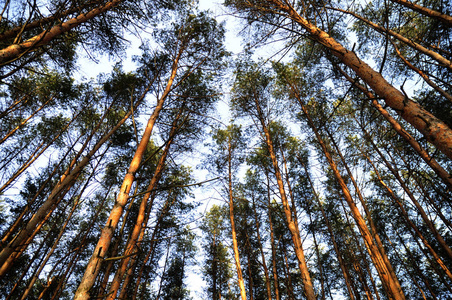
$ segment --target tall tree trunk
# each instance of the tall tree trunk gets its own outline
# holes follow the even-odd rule
[[[395,273],[389,260],[385,252],[384,246],[381,240],[376,226],[374,222],[370,211],[367,206],[367,204],[362,195],[358,185],[344,157],[333,136],[325,126],[325,131],[329,137],[331,141],[345,168],[349,177],[352,182],[359,200],[366,214],[366,217],[369,222],[371,230],[371,233],[382,256],[390,273],[391,276],[393,276],[393,280],[397,281],[397,278],[395,277]]]
[[[377,101],[375,96],[363,86],[359,84],[354,80],[343,70],[337,66],[335,66],[339,71],[348,81],[352,83],[367,96],[371,100],[372,104],[380,113],[391,125],[394,130],[413,148],[424,161],[443,181],[451,190],[452,188],[452,176],[431,156],[427,152],[402,126],[399,122],[392,117],[387,110],[385,110],[381,104]]]
[[[380,25],[376,24],[369,20],[361,16],[356,13],[346,10],[335,8],[330,7],[330,9],[342,12],[351,15],[356,18],[369,25],[373,29],[383,34],[387,34],[401,41],[416,50],[430,57],[435,60],[441,65],[452,71],[452,66],[451,61],[440,55],[440,54],[428,49],[421,45],[391,30]]]
[[[410,189],[408,187],[403,180],[397,170],[394,169],[390,163],[384,156],[379,149],[375,144],[371,138],[370,134],[362,127],[363,133],[364,131],[365,136],[370,142],[375,150],[379,155],[387,167],[390,171],[396,178],[402,188],[416,207],[418,212],[421,216],[427,226],[435,237],[438,242],[444,250],[448,256],[452,259],[452,250],[440,234],[436,228],[434,223],[429,219],[425,211],[414,196]]]
[[[46,200],[40,207],[27,224],[22,230],[0,253],[0,279],[7,272],[14,262],[17,255],[11,255],[15,252],[19,245],[22,245],[23,250],[17,253],[19,254],[23,252],[28,244],[26,241],[34,236],[45,221],[50,215],[66,192],[70,189],[84,168],[101,147],[111,136],[127,119],[130,115],[129,111],[107,134],[102,137],[88,154],[76,165],[77,159],[82,155],[83,149],[88,145],[89,137],[87,140],[75,157],[74,157],[66,171],[63,175]],[[99,122],[93,131],[92,134],[100,127],[101,122]],[[102,119],[107,115],[105,113]],[[138,102],[141,103],[142,99]]]
[[[448,267],[430,244],[423,235],[418,228],[410,219],[408,213],[404,207],[401,200],[399,198],[392,190],[383,180],[378,170],[374,164],[367,155],[363,153],[364,157],[366,158],[373,168],[376,175],[380,183],[386,190],[391,199],[393,200],[406,223],[414,232],[414,233],[410,230],[414,238],[418,237],[429,251],[430,253],[441,268],[446,273],[447,277],[452,280],[452,274]]]
[[[82,195],[86,189],[90,180],[94,175],[97,168],[101,160],[99,160],[93,171],[82,188],[81,191],[74,202],[73,206],[66,219],[65,223],[63,224],[57,237],[53,244],[52,248],[48,252],[46,256],[41,264],[40,268],[37,270],[28,284],[26,289],[22,295],[20,299],[25,300],[30,292],[34,284],[38,278],[42,270],[43,270],[51,256],[56,249],[60,240],[65,232],[65,230],[72,216],[76,210],[80,202]],[[103,155],[107,152],[105,151]]]
[[[387,264],[389,261],[385,254],[380,252],[380,250],[367,226],[365,221],[358,208],[352,199],[351,194],[334,161],[321,136],[320,135],[300,97],[296,93],[296,97],[307,120],[309,125],[312,129],[334,175],[341,189],[355,221],[358,227],[362,237],[370,253],[371,258],[379,274],[381,280],[388,290],[389,296],[394,298],[396,300],[404,300],[405,296],[395,274],[391,273],[392,267],[388,268]]]
[[[39,34],[21,43],[11,45],[1,50],[0,51],[0,65],[4,65],[7,64],[37,47],[49,43],[50,41],[75,27],[88,21],[117,6],[122,0],[115,0],[108,2],[104,5],[96,8],[87,13],[80,14],[80,15],[67,21],[57,25],[48,30],[46,30]]]
[[[265,122],[264,116],[257,98],[254,99],[254,100],[258,114],[259,121],[265,136],[265,141],[268,147],[269,152],[278,186],[289,230],[291,234],[294,245],[294,249],[297,257],[306,296],[308,300],[312,300],[316,299],[314,289],[305,258],[300,235],[298,228],[293,217],[293,213],[288,201],[285,191],[284,184],[281,174],[276,155],[268,128]]]
[[[236,235],[236,231],[234,219],[234,208],[232,184],[232,148],[230,138],[228,141],[228,185],[229,207],[229,213],[231,225],[232,238],[233,244],[234,258],[236,267],[237,275],[241,298],[242,300],[246,300],[246,292],[240,262],[240,258],[238,248],[238,244]]]
[[[253,194],[252,199],[252,204],[253,210],[256,226],[256,230],[259,247],[260,252],[261,254],[262,264],[264,271],[265,281],[266,285],[267,297],[268,300],[272,300],[271,289],[271,285],[268,268],[266,264],[265,254],[263,250],[262,242],[260,232],[260,224],[256,208],[255,199]]]
[[[107,300],[114,300],[120,287],[125,272],[126,272],[129,262],[133,255],[137,255],[139,253],[133,253],[137,247],[137,243],[139,243],[139,237],[144,225],[145,227],[144,221],[146,218],[146,209],[148,205],[149,199],[153,190],[157,185],[161,177],[166,161],[167,156],[175,135],[178,128],[178,124],[183,108],[181,108],[172,125],[169,139],[158,162],[156,169],[139,207],[137,219],[130,237],[127,243],[123,258],[112,282],[108,295]],[[150,208],[153,206],[153,202],[149,203]]]
[[[351,300],[355,300],[355,294],[357,299],[360,299],[359,294],[354,286],[353,282],[350,277],[348,269],[344,261],[335,237],[330,223],[322,204],[316,191],[308,170],[306,165],[300,157],[298,157],[298,160],[305,170],[307,178],[309,183],[316,202],[320,209],[333,245],[343,276],[346,284],[348,293]]]
[[[267,169],[266,171],[267,187],[268,209],[268,219],[270,230],[270,239],[272,255],[272,271],[274,283],[275,297],[276,300],[280,300],[279,281],[278,276],[278,272],[276,264],[276,250],[274,234],[272,216],[272,209],[270,193],[270,188],[269,175]]]
[[[426,16],[434,18],[440,21],[446,25],[447,26],[452,27],[452,17],[448,15],[442,13],[422,6],[405,0],[390,0],[392,1],[402,5],[415,11]]]
[[[350,68],[374,90],[378,96],[384,99],[387,105],[392,108],[401,116],[423,134],[429,142],[433,144],[448,157],[452,159],[452,129],[417,103],[413,101],[386,81],[381,74],[374,70],[357,56],[354,52],[346,49],[328,34],[299,15],[297,11],[291,6],[285,2],[277,0],[269,0],[277,9],[305,29],[310,37],[325,47],[342,62]]]
[[[129,192],[134,181],[135,175],[139,168],[145,151],[149,141],[155,123],[166,99],[171,90],[177,72],[179,60],[183,52],[181,48],[173,62],[171,74],[165,89],[148,121],[146,128],[129,167],[128,171],[123,180],[118,197],[105,226],[102,230],[101,235],[92,256],[89,261],[81,282],[74,296],[74,300],[88,299],[90,297],[89,292],[93,285],[100,270],[101,264],[106,254],[115,230],[118,224],[125,206],[129,197]]]

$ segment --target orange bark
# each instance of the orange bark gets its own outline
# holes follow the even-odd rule
[[[46,200],[32,217],[23,230],[5,247],[4,247],[0,253],[0,277],[4,276],[19,255],[23,252],[39,230],[39,229],[49,217],[61,199],[75,181],[90,160],[100,148],[123,123],[127,120],[130,115],[130,112],[122,119],[106,134],[102,138],[86,156],[76,165],[77,160],[82,153],[84,148],[88,145],[90,139],[89,137],[82,147],[82,148],[74,158],[56,186],[54,188]],[[98,127],[101,125],[101,121],[96,126]],[[95,127],[92,134],[97,130]]]
[[[287,220],[287,224],[293,240],[295,253],[297,257],[306,296],[308,300],[315,300],[316,298],[311,278],[305,258],[299,231],[292,214],[292,210],[287,198],[282,177],[269,131],[264,119],[264,115],[261,110],[258,99],[254,98],[259,120],[260,123],[265,136],[265,141],[268,147],[269,152],[278,186],[279,191],[285,214]]]
[[[396,300],[404,300],[405,296],[401,288],[400,284],[392,270],[388,265],[389,261],[385,254],[380,251],[380,247],[375,243],[374,238],[369,229],[357,206],[352,199],[351,194],[334,161],[323,140],[313,122],[307,110],[297,92],[292,85],[290,86],[306,117],[309,125],[313,131],[321,148],[340,187],[358,228],[365,243],[374,264],[379,274],[381,280],[390,295]]]
[[[46,44],[56,37],[64,33],[81,24],[86,22],[118,5],[123,0],[113,0],[100,7],[96,8],[85,14],[80,15],[67,21],[55,26],[48,30],[46,30],[39,34],[19,44],[14,44],[0,50],[0,64],[5,64],[23,55],[34,48]]]
[[[410,135],[401,125],[398,121],[394,119],[386,109],[376,100],[374,95],[363,86],[359,84],[340,68],[338,69],[341,73],[348,81],[352,83],[360,90],[370,99],[372,99],[372,104],[391,125],[394,130],[408,143],[411,145],[411,146],[431,169],[437,174],[450,189],[452,189],[452,177],[434,158],[429,155],[425,149],[417,142],[415,138]]]
[[[318,205],[320,209],[333,245],[344,279],[346,284],[350,299],[355,300],[355,297],[352,291],[352,282],[350,278],[349,272],[340,252],[339,248],[328,218],[323,208],[323,206],[315,189],[307,168],[306,164],[300,159],[299,160],[306,172],[308,181],[314,196]]]
[[[416,235],[422,242],[429,251],[439,265],[450,279],[452,280],[452,274],[451,272],[430,244],[425,238],[414,223],[410,219],[408,213],[405,209],[400,199],[395,194],[392,190],[383,180],[379,172],[376,167],[367,155],[363,153],[363,155],[369,162],[371,164],[380,183],[386,190],[397,206],[406,223],[412,228]]]
[[[74,7],[62,12],[58,12],[51,16],[36,20],[26,24],[27,25],[22,25],[9,29],[4,32],[0,34],[0,41],[7,40],[5,39],[16,37],[22,33],[35,28],[40,27],[42,28],[45,25],[53,22],[71,14],[79,12],[83,9],[89,5],[96,4],[102,0],[97,0],[95,1],[90,1],[89,3],[76,7]],[[0,19],[1,21],[1,16]]]
[[[417,50],[439,62],[442,66],[446,67],[450,70],[452,70],[452,66],[451,61],[447,59],[438,53],[431,50],[407,38],[400,34],[389,29],[372,22],[369,20],[361,16],[356,13],[346,10],[335,8],[330,8],[330,9],[342,12],[351,15],[360,20],[366,23],[371,27],[377,31],[383,34],[388,34],[403,42],[409,46]]]
[[[304,28],[312,39],[318,42],[328,49],[340,60],[349,67],[375,91],[377,95],[384,99],[387,105],[393,109],[407,121],[411,124],[425,136],[427,140],[433,144],[442,152],[447,156],[452,159],[452,129],[417,103],[413,101],[386,81],[381,74],[372,69],[368,64],[358,58],[354,52],[350,51],[345,48],[328,34],[305,19],[301,17],[293,7],[287,5],[281,1],[275,0],[268,0],[273,4],[290,18]]]
[[[234,257],[236,268],[241,298],[242,300],[246,300],[246,292],[241,268],[238,248],[238,244],[236,235],[236,231],[234,219],[233,201],[232,180],[232,150],[230,138],[229,136],[228,145],[228,182],[229,204],[229,213],[231,225],[232,238],[233,244]]]
[[[92,256],[89,261],[83,277],[74,297],[74,300],[89,299],[89,292],[93,285],[100,270],[101,264],[109,248],[115,230],[118,224],[125,206],[129,197],[130,190],[135,178],[135,174],[140,166],[144,153],[149,142],[153,127],[163,107],[163,105],[170,91],[177,72],[179,59],[182,52],[181,50],[173,63],[171,76],[168,81],[164,92],[158,101],[153,113],[150,117],[142,137],[122,183],[119,194],[105,226],[102,230],[101,234]]]
[[[175,134],[177,129],[177,123],[181,115],[180,111],[173,123],[169,139],[158,162],[157,167],[147,189],[147,191],[144,195],[140,205],[137,218],[131,235],[127,244],[126,249],[124,252],[124,257],[119,267],[111,284],[107,299],[108,300],[114,300],[119,290],[122,280],[122,278],[126,271],[130,260],[132,259],[133,253],[137,247],[137,243],[140,242],[139,238],[140,234],[143,230],[144,222],[146,218],[146,208],[152,192],[158,183],[165,165],[166,159]],[[152,207],[152,201],[149,205]]]
[[[411,2],[404,0],[390,0],[392,1],[402,5],[418,12],[426,16],[434,18],[441,21],[442,22],[448,26],[452,26],[452,17],[448,15],[440,13],[440,12],[427,8]]]

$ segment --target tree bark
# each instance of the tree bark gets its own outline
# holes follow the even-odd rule
[[[232,238],[233,244],[234,258],[235,262],[240,293],[242,300],[246,300],[246,292],[240,262],[240,258],[238,248],[238,244],[236,235],[236,231],[234,219],[233,197],[232,184],[232,154],[231,137],[229,137],[228,142],[228,185],[229,207],[229,213],[231,225]]]
[[[292,210],[290,206],[285,192],[284,185],[280,170],[271,138],[270,133],[264,119],[264,116],[261,110],[258,99],[254,99],[260,123],[265,136],[265,141],[268,147],[269,152],[276,178],[280,195],[288,225],[294,245],[294,249],[297,257],[306,296],[308,300],[315,300],[316,298],[312,282],[305,258],[300,235],[298,226],[297,227],[292,214]]]
[[[149,199],[153,190],[157,185],[161,177],[166,161],[167,156],[177,130],[182,108],[181,108],[172,125],[169,139],[158,162],[156,169],[139,207],[137,219],[123,255],[125,257],[121,262],[119,267],[111,284],[107,299],[108,300],[114,300],[120,287],[125,272],[126,272],[129,262],[132,258],[133,253],[136,249],[140,234],[143,229],[144,223],[146,216],[146,209],[148,205]],[[152,201],[148,206],[152,207],[153,203]]]
[[[77,26],[86,22],[118,5],[123,0],[113,0],[100,7],[94,9],[87,13],[85,13],[53,27],[19,44],[14,44],[0,50],[0,65],[5,65],[32,50],[35,48],[48,43],[55,38]]]
[[[379,248],[376,244],[372,235],[367,226],[365,221],[353,200],[351,194],[336,165],[331,155],[313,122],[307,110],[297,92],[291,87],[296,96],[296,97],[307,120],[309,125],[313,131],[321,148],[324,155],[328,162],[341,189],[355,221],[358,227],[362,237],[370,253],[371,258],[379,274],[381,281],[387,288],[390,297],[392,297],[396,300],[404,300],[405,296],[395,274],[391,274],[391,269],[387,267],[388,260],[384,253],[381,253]]]
[[[336,66],[340,72],[348,81],[352,83],[360,90],[370,99],[372,99],[372,104],[380,113],[391,125],[394,130],[408,143],[411,145],[411,146],[431,169],[436,173],[449,188],[452,189],[452,176],[431,156],[427,152],[401,125],[401,124],[390,115],[388,111],[383,108],[380,103],[376,100],[374,95],[363,86],[359,84],[354,80],[345,72],[340,68]]]
[[[447,26],[452,27],[452,17],[448,15],[442,13],[422,6],[405,0],[390,0],[392,1],[418,12],[419,13],[425,16],[431,17],[436,19],[440,21],[446,25]]]
[[[358,58],[354,52],[350,51],[345,48],[328,34],[305,19],[301,17],[293,7],[285,4],[281,1],[277,0],[269,0],[275,7],[306,30],[308,34],[313,40],[318,42],[325,47],[342,62],[349,67],[375,91],[377,95],[384,99],[386,104],[393,109],[408,122],[411,124],[425,136],[427,140],[433,144],[442,152],[447,156],[452,159],[452,129],[417,103],[411,100],[405,95],[395,88],[384,79],[381,74],[372,69],[368,64]],[[451,69],[450,61],[448,65]]]
[[[143,156],[148,144],[155,123],[163,107],[163,105],[170,91],[177,72],[179,59],[183,51],[179,51],[178,55],[173,62],[171,74],[165,89],[149,119],[142,137],[122,183],[118,197],[105,226],[102,230],[101,235],[85,270],[85,273],[79,286],[74,296],[74,300],[88,299],[90,297],[89,292],[94,284],[96,278],[100,270],[100,267],[110,245],[112,237],[121,217],[125,205],[129,197],[130,190],[135,178],[135,174],[139,169]]]

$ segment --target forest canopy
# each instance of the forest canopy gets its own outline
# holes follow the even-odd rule
[[[197,1],[177,0],[5,0],[0,6],[0,299],[270,299],[376,299],[448,299],[452,297],[452,5],[449,0],[397,0],[347,1],[224,0],[214,12],[199,9]],[[229,27],[226,16],[243,42],[239,52],[232,52]]]

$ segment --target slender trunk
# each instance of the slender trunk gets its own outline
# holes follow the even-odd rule
[[[41,266],[35,274],[29,283],[26,290],[22,295],[21,300],[25,300],[32,288],[36,280],[38,279],[41,272],[44,268],[47,262],[50,258],[53,253],[56,249],[60,240],[65,232],[67,226],[78,206],[81,198],[91,180],[95,174],[96,170],[102,160],[100,158],[97,163],[84,185],[80,190],[80,192],[76,198],[72,208],[67,217],[65,222],[62,226],[58,235],[52,247],[41,264]],[[108,147],[102,155],[103,157],[107,153]]]
[[[93,129],[91,136],[86,141],[80,150],[71,162],[65,173],[62,176],[59,183],[54,188],[44,203],[40,207],[27,224],[22,230],[0,253],[0,279],[7,272],[14,262],[17,255],[12,255],[14,251],[15,253],[20,254],[24,251],[31,240],[45,221],[51,214],[67,191],[69,190],[90,160],[99,149],[110,137],[126,120],[130,115],[130,111],[116,126],[105,135],[101,139],[87,155],[76,165],[77,159],[81,156],[83,151],[87,145],[93,134],[97,131],[101,124],[101,120],[97,125],[95,129]],[[22,247],[22,250],[17,251],[18,246]],[[107,115],[105,113],[102,119]]]
[[[380,184],[385,188],[388,194],[392,199],[398,208],[400,213],[404,219],[406,223],[415,233],[415,234],[412,233],[415,238],[418,237],[429,251],[430,253],[441,268],[446,273],[447,277],[452,280],[452,273],[430,244],[422,234],[415,224],[410,220],[408,213],[403,206],[402,202],[396,194],[390,188],[383,180],[378,170],[374,164],[367,155],[363,153],[364,156],[372,166]]]
[[[84,233],[80,232],[74,239],[81,242],[78,243],[79,246],[75,249],[75,253],[69,264],[67,264],[66,268],[60,279],[57,287],[56,287],[51,299],[52,300],[58,299],[60,294],[63,290],[65,283],[68,279],[75,267],[79,257],[83,251],[86,245],[86,241],[93,228],[96,221],[103,209],[109,194],[111,187],[109,187],[97,210],[91,219]]]
[[[390,0],[411,9],[425,16],[434,18],[440,21],[446,25],[447,26],[452,27],[452,17],[448,15],[442,13],[422,6],[405,0]]]
[[[377,300],[381,300],[375,281],[373,278],[372,273],[365,255],[361,247],[360,246],[358,237],[357,237],[353,228],[347,212],[343,203],[342,198],[340,203],[343,210],[347,226],[350,228],[350,232],[354,242],[357,247],[358,253],[357,255],[354,250],[353,245],[349,245],[348,250],[351,254],[353,258],[352,263],[353,267],[358,274],[361,283],[366,295],[367,299],[372,299],[374,294],[376,296]],[[374,292],[372,295],[372,293],[367,283],[366,277],[361,266],[363,262]],[[384,290],[389,294],[386,284],[382,284]],[[365,243],[367,252],[371,255],[369,248]],[[344,233],[341,234],[345,239]]]
[[[347,267],[343,259],[338,245],[335,238],[331,225],[323,207],[323,206],[315,189],[307,168],[306,164],[298,157],[299,162],[300,162],[305,170],[307,177],[309,183],[315,199],[320,209],[328,231],[337,257],[347,288],[348,293],[351,300],[355,300],[355,294],[357,295],[357,299],[359,299],[359,294],[354,286],[352,281]],[[354,295],[353,290],[355,293]]]
[[[384,156],[379,149],[375,144],[371,138],[369,133],[362,127],[363,133],[364,131],[365,136],[370,142],[375,150],[379,155],[387,167],[390,171],[396,178],[402,188],[408,196],[417,209],[422,218],[427,226],[433,234],[438,242],[444,250],[448,256],[452,259],[452,250],[437,230],[434,223],[429,219],[425,211],[414,196],[410,189],[408,187],[403,180],[397,170],[394,169],[390,163]]]
[[[268,216],[270,231],[270,238],[272,254],[272,270],[274,283],[275,295],[276,300],[280,300],[279,283],[277,266],[276,265],[276,251],[274,234],[272,216],[272,208],[270,194],[270,190],[269,177],[268,172],[266,172],[267,184],[268,207]]]
[[[411,280],[416,286],[422,295],[423,299],[426,300],[427,300],[426,296],[423,290],[420,286],[417,280],[410,270],[408,269],[407,264],[405,258],[403,258],[399,255],[398,251],[395,251],[395,255],[397,258],[404,266],[407,271],[408,274],[411,279]],[[386,238],[392,246],[394,246],[389,238],[389,237],[386,236]],[[435,296],[434,298],[436,298]]]
[[[172,204],[168,204],[168,201],[165,205],[164,209],[161,211],[151,236],[150,243],[150,249],[147,254],[138,273],[135,286],[133,295],[132,296],[132,300],[135,300],[138,293],[139,285],[144,272],[144,269],[148,261],[152,262],[155,252],[155,247],[156,249],[158,239],[157,236],[159,233],[160,226],[162,221],[164,217],[168,212]],[[155,190],[152,195],[153,199],[155,196]]]
[[[365,212],[371,228],[371,233],[374,239],[379,250],[394,281],[397,281],[397,277],[387,256],[385,251],[384,246],[381,240],[376,226],[373,220],[371,213],[368,208],[366,202],[363,197],[356,181],[344,157],[333,136],[325,126],[325,130],[330,139],[346,170],[349,177],[352,182],[355,189],[356,193]]]
[[[248,286],[249,296],[249,300],[254,300],[254,285],[253,276],[251,268],[251,260],[252,262],[251,253],[251,248],[248,235],[247,236],[246,248],[246,253],[248,261],[247,267],[248,275]]]
[[[232,149],[231,142],[229,139],[228,144],[228,182],[229,204],[229,214],[230,218],[233,246],[234,256],[236,268],[239,287],[240,291],[241,299],[246,300],[246,292],[241,268],[238,248],[238,244],[236,235],[236,231],[234,219],[234,208],[232,184]]]
[[[292,282],[292,277],[290,273],[290,270],[288,262],[287,251],[286,252],[287,247],[282,238],[281,240],[282,245],[281,249],[284,255],[284,258],[285,268],[284,268],[286,275],[285,277],[287,282],[287,287],[288,299],[291,300],[295,300],[294,289]]]
[[[377,31],[383,34],[387,34],[401,41],[416,50],[430,57],[435,60],[441,65],[448,68],[450,70],[452,70],[452,66],[451,61],[440,55],[440,54],[428,49],[425,47],[391,30],[380,25],[376,24],[369,20],[361,16],[356,13],[346,10],[335,8],[330,8],[330,9],[342,12],[351,15],[356,18],[366,23],[372,28]]]
[[[45,102],[36,110],[29,116],[25,119],[18,125],[13,129],[11,130],[0,139],[0,145],[3,143],[17,131],[23,127],[26,123],[40,111],[51,101],[53,100],[53,96],[52,96]]]
[[[401,125],[401,124],[390,115],[388,111],[384,109],[382,105],[376,100],[374,95],[363,86],[359,84],[340,68],[337,65],[336,67],[340,72],[348,81],[352,83],[367,96],[371,100],[372,104],[380,113],[391,125],[394,130],[407,142],[424,161],[443,181],[451,190],[452,188],[452,176],[431,156],[427,152]]]
[[[179,51],[179,54],[173,62],[172,71],[164,92],[158,101],[153,113],[150,117],[138,147],[130,164],[128,171],[123,180],[118,197],[105,226],[102,230],[101,235],[92,256],[89,261],[81,282],[75,294],[74,300],[88,299],[90,297],[89,292],[93,285],[100,270],[101,264],[106,254],[115,230],[118,224],[128,199],[130,190],[135,178],[135,174],[140,166],[143,156],[148,144],[155,123],[163,107],[163,105],[170,91],[177,72],[179,59],[183,51]]]
[[[67,225],[71,219],[72,216],[79,204],[81,195],[79,195],[76,199],[72,208],[56,239],[52,247],[45,257],[41,263],[39,268],[34,274],[32,278],[29,282],[26,289],[25,290],[20,299],[22,300],[26,299],[28,295],[31,291],[34,284],[38,278],[41,272],[46,265],[46,264],[55,250],[59,242],[65,231]]]
[[[39,260],[39,257],[42,256],[42,253],[48,250],[49,246],[46,245],[48,240],[56,226],[54,223],[52,227],[47,233],[46,236],[44,236],[42,241],[39,246],[35,251],[34,255],[30,258],[30,260],[20,276],[11,290],[5,300],[15,299],[19,299],[18,298],[20,294],[17,294],[15,290],[19,288],[20,284],[24,282],[24,279],[28,272],[29,274],[31,269],[31,268],[36,261],[40,260],[39,261],[38,265],[34,272],[32,273],[34,277],[37,271],[37,270],[44,260],[44,256]],[[42,251],[45,245],[47,249],[42,252]]]
[[[29,95],[24,95],[26,96],[23,96],[19,99],[14,101],[10,106],[1,112],[0,113],[0,119],[4,118],[7,115],[13,111],[19,108],[20,106],[18,107],[19,104],[24,103],[21,105],[25,105],[30,99]]]
[[[22,210],[20,214],[19,214],[14,222],[3,235],[1,242],[2,246],[6,244],[13,234],[15,234],[18,229],[22,224],[23,219],[30,213],[30,209],[36,200],[42,193],[46,186],[51,180],[52,178],[57,172],[61,165],[72,150],[73,146],[77,144],[79,139],[76,139],[74,143],[70,146],[59,162],[48,176],[47,180],[44,181],[31,199],[27,200],[27,203]]]
[[[268,0],[273,4],[290,18],[296,22],[305,29],[310,37],[321,44],[328,49],[340,60],[349,67],[375,91],[377,95],[384,99],[387,105],[392,108],[408,122],[411,124],[425,136],[427,140],[433,144],[448,157],[452,159],[452,130],[443,122],[427,111],[420,105],[409,98],[386,81],[382,76],[363,61],[359,59],[353,51],[349,51],[329,35],[302,17],[295,11],[293,7],[287,5],[278,0]]]
[[[258,100],[255,97],[255,103],[262,129],[265,135],[265,141],[267,145],[278,185],[279,190],[288,226],[291,233],[295,252],[297,257],[306,296],[308,300],[312,300],[316,299],[314,289],[305,258],[300,235],[299,229],[296,225],[291,207],[290,206],[285,192],[283,180],[281,174],[269,130],[264,120],[264,116],[261,110]]]
[[[391,42],[397,55],[405,64],[407,66],[412,70],[415,72],[424,79],[424,81],[444,97],[451,102],[452,102],[452,96],[432,81],[427,74],[422,71],[411,63],[404,57],[399,49],[395,43],[391,40]]]
[[[48,43],[55,38],[72,29],[96,17],[120,4],[122,0],[113,0],[102,6],[96,8],[87,13],[84,13],[67,21],[57,25],[21,43],[11,45],[1,50],[0,51],[0,64],[5,65],[37,47]]]
[[[413,271],[421,278],[429,291],[432,298],[432,299],[437,300],[436,294],[434,293],[430,284],[428,281],[428,280],[417,267],[413,267]],[[416,260],[413,255],[411,251],[407,246],[405,242],[400,235],[400,234],[396,229],[396,235],[400,242],[403,246],[408,256],[406,257],[410,259],[407,261],[415,262]]]
[[[120,287],[125,272],[126,272],[129,262],[133,255],[137,255],[138,253],[132,254],[138,246],[140,233],[146,225],[144,221],[146,217],[146,209],[148,205],[149,199],[154,188],[155,188],[159,181],[164,168],[167,156],[174,137],[178,128],[178,122],[181,115],[181,110],[179,113],[173,122],[170,134],[170,137],[158,162],[156,169],[139,207],[137,219],[130,237],[127,243],[124,253],[124,258],[121,262],[110,287],[107,300],[114,300]],[[152,201],[148,206],[152,207],[153,203]]]
[[[53,145],[53,144],[69,127],[72,123],[78,116],[81,113],[79,112],[71,119],[61,131],[56,134],[54,138],[44,146],[44,141],[42,141],[40,145],[36,148],[32,155],[24,162],[20,168],[16,170],[14,174],[0,187],[0,193],[2,192],[10,186],[24,171],[44,153],[49,147]]]
[[[325,286],[325,279],[323,273],[323,269],[319,247],[314,230],[312,233],[314,245],[315,250],[318,262],[317,262],[319,273],[320,280],[321,286],[321,299],[325,300],[326,298],[325,289],[324,284]],[[311,225],[313,223],[311,213],[309,209],[308,211],[309,219]]]
[[[166,256],[163,268],[162,275],[160,279],[159,287],[158,292],[156,298],[156,300],[159,300],[162,286],[163,278],[163,277],[165,274],[168,261],[168,259],[170,251],[171,239],[169,239],[168,242],[167,250],[166,252]],[[173,288],[175,288],[174,286]]]
[[[256,226],[256,230],[259,247],[260,252],[261,254],[262,264],[264,271],[266,287],[267,295],[268,300],[272,300],[271,291],[271,285],[268,268],[266,264],[265,254],[264,254],[261,237],[260,234],[260,224],[256,208],[254,194],[252,198],[252,203],[254,215]]]
[[[382,283],[386,286],[390,296],[397,300],[399,299],[404,300],[405,297],[397,278],[395,274],[391,274],[391,269],[388,268],[387,264],[389,261],[385,254],[381,252],[379,248],[376,244],[372,235],[367,225],[358,208],[352,199],[351,194],[334,161],[323,140],[313,122],[309,114],[300,97],[296,93],[296,97],[305,115],[309,125],[313,131],[321,148],[324,155],[328,162],[341,189],[355,221],[358,227],[362,237],[370,253],[371,258],[380,276]]]
[[[133,277],[136,263],[138,260],[138,256],[133,256],[130,263],[129,262],[129,267],[125,278],[123,284],[122,288],[120,292],[119,299],[125,299],[128,288],[128,286]],[[145,219],[143,223],[143,224],[147,224],[149,220],[151,210],[153,205],[148,205],[148,209],[147,210]],[[145,228],[143,228],[140,233],[138,240],[142,241],[144,236],[145,230]],[[155,189],[152,193],[150,202],[153,203],[153,202],[155,198]]]

